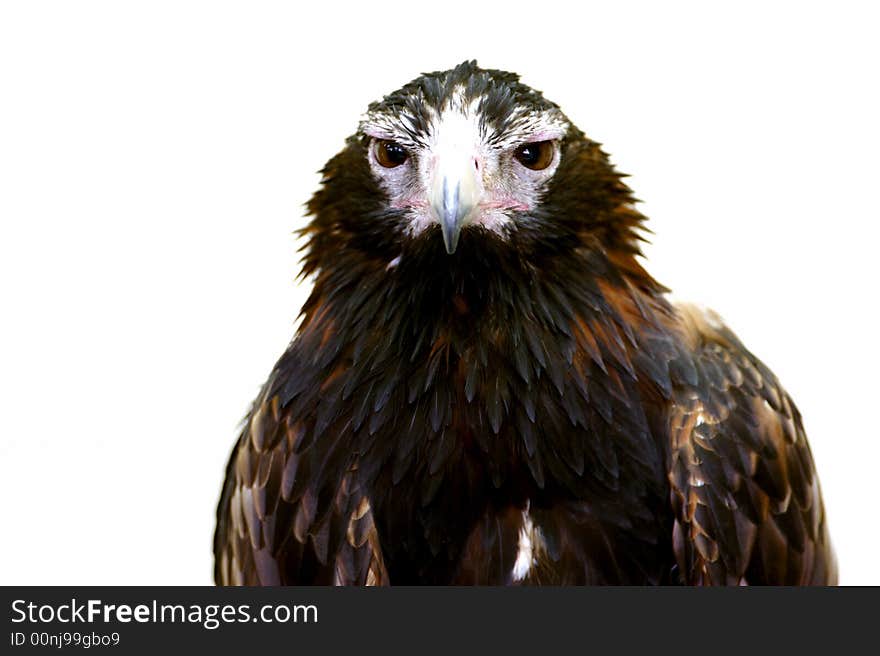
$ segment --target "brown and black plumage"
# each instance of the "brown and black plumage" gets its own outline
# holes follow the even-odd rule
[[[303,274],[315,278],[298,333],[269,376],[248,417],[230,460],[217,514],[214,579],[225,584],[832,584],[837,576],[816,472],[798,411],[775,377],[713,313],[673,304],[637,260],[643,215],[604,153],[551,103],[508,73],[480,69],[472,61],[447,72],[427,74],[371,106],[356,133],[324,169],[323,185],[310,202]]]

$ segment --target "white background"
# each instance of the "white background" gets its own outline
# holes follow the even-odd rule
[[[680,297],[712,305],[781,378],[803,411],[819,470],[844,584],[880,584],[877,488],[880,471],[877,328],[878,157],[880,142],[878,17],[867,2],[718,4],[529,2],[363,2],[346,6],[323,2],[3,2],[0,9],[0,584],[209,584],[213,512],[237,424],[290,337],[307,288],[297,285],[294,229],[303,225],[303,205],[319,182],[316,172],[354,129],[367,104],[421,73],[475,58],[484,66],[514,70],[556,102],[626,170],[656,235],[647,251],[649,270]]]

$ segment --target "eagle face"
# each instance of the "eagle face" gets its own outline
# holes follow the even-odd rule
[[[533,214],[560,162],[561,143],[571,126],[558,107],[504,73],[477,69],[473,63],[466,63],[449,72],[424,76],[370,106],[358,130],[366,145],[365,154],[373,174],[387,196],[388,214],[397,216],[408,238],[421,237],[431,226],[438,225],[448,254],[456,250],[461,230],[482,229],[504,237],[519,224],[534,220]]]
[[[550,259],[584,248],[599,252],[638,252],[639,229],[644,217],[633,208],[633,197],[598,145],[572,124],[558,106],[508,72],[478,68],[476,62],[465,62],[453,69],[425,74],[369,106],[355,134],[348,138],[345,148],[324,166],[322,186],[307,205],[313,220],[302,232],[313,241],[304,258],[304,274],[335,268],[341,261],[370,259],[392,269],[405,262],[413,272],[427,268],[460,277],[465,270],[541,267]]]

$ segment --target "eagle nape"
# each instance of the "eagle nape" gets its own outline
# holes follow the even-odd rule
[[[770,370],[710,311],[673,303],[638,260],[643,218],[630,191],[598,145],[571,123],[559,107],[509,73],[464,63],[451,70],[426,74],[369,106],[356,132],[324,168],[322,184],[309,203],[302,274],[315,279],[295,337],[278,361],[249,413],[227,467],[214,536],[215,581],[225,585],[546,584],[829,585],[838,578],[817,475],[798,409]]]

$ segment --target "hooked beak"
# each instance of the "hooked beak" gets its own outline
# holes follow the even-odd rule
[[[468,222],[475,207],[479,204],[480,188],[476,167],[471,157],[465,162],[456,166],[448,166],[449,162],[440,162],[435,173],[430,203],[437,221],[440,225],[446,250],[450,255],[456,250],[461,230]]]

